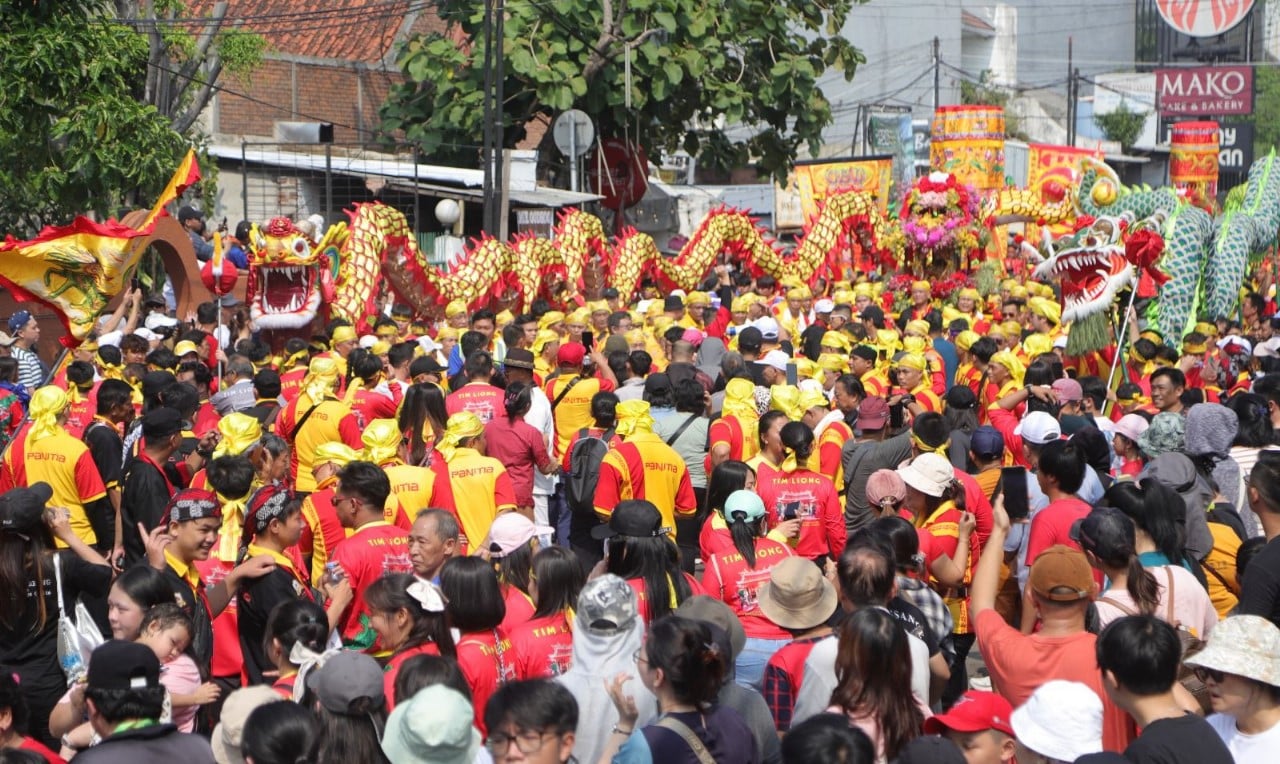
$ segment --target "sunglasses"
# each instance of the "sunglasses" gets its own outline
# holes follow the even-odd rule
[[[1210,679],[1217,684],[1221,684],[1224,680],[1225,676],[1225,672],[1218,670],[1201,667],[1194,667],[1193,672],[1197,679],[1202,682],[1206,682]]]

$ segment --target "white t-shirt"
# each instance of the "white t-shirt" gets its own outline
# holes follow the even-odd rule
[[[1234,718],[1228,715],[1214,713],[1206,719],[1225,744],[1232,755],[1236,764],[1273,764],[1277,759],[1277,752],[1280,752],[1280,724],[1276,724],[1266,731],[1255,735],[1246,735],[1238,730]]]

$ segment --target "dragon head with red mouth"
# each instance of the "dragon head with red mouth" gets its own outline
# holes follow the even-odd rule
[[[1123,235],[1129,223],[1119,218],[1081,216],[1077,221],[1077,231],[1053,244],[1046,259],[1037,266],[1033,273],[1035,279],[1046,282],[1056,278],[1060,280],[1063,305],[1062,323],[1073,322],[1107,311],[1111,306],[1116,294],[1134,281],[1133,269],[1126,258]]]
[[[324,241],[315,244],[302,233],[288,217],[277,217],[270,220],[265,228],[252,227],[250,238],[248,301],[253,327],[258,330],[295,330],[304,328],[313,321],[322,302],[332,299],[332,276],[329,257],[324,251]]]

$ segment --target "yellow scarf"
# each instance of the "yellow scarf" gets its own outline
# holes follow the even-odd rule
[[[615,430],[617,435],[625,439],[635,434],[652,433],[654,421],[650,413],[650,403],[640,400],[628,400],[620,403],[616,408],[617,422]]]
[[[32,421],[28,442],[33,443],[53,435],[61,430],[58,421],[59,416],[65,411],[69,404],[67,393],[55,386],[44,386],[35,391],[29,403],[29,415]]]
[[[434,448],[442,455],[447,463],[451,461],[462,440],[478,436],[484,432],[484,426],[481,420],[473,413],[464,411],[451,416],[447,422],[445,432]]]
[[[216,557],[223,562],[234,564],[238,556],[240,544],[242,539],[245,514],[248,501],[253,492],[252,488],[248,493],[237,499],[230,499],[217,492],[216,496],[221,506],[223,518],[219,532],[219,539]]]

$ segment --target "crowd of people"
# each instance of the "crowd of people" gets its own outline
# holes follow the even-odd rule
[[[389,299],[364,333],[336,319],[312,337],[264,337],[207,302],[185,318],[135,290],[60,364],[39,357],[37,321],[20,310],[0,335],[0,662],[0,762],[455,762],[1016,762],[1263,763],[1280,748],[1280,326],[1262,295],[1248,294],[1240,316],[1203,324],[1170,342],[1132,320],[1121,342],[1085,357],[1069,357],[1058,303],[1049,287],[1008,280],[987,296],[969,288],[941,300],[920,280],[898,308],[880,282],[785,284],[719,266],[700,291],[662,293],[650,282],[630,305],[614,289],[562,311],[539,299],[528,314],[451,305],[432,321]]]

